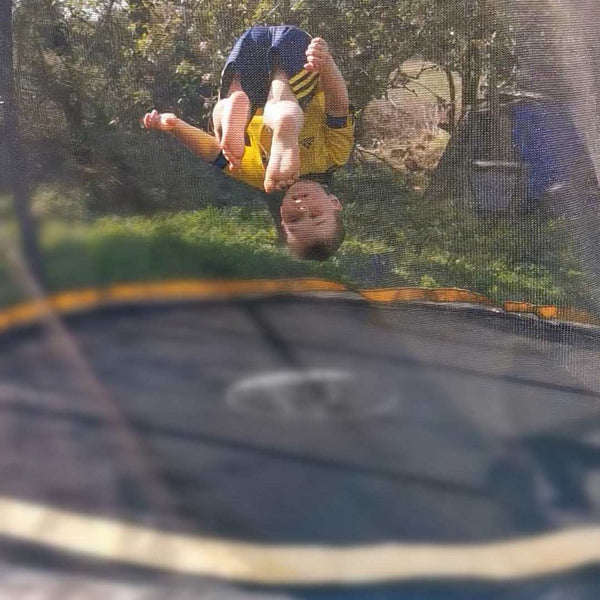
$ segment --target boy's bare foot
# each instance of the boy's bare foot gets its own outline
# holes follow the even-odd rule
[[[245,149],[245,134],[250,114],[250,102],[248,96],[242,91],[236,91],[223,101],[221,126],[222,128],[222,136],[220,142],[221,148],[225,157],[230,164],[231,169],[238,168],[241,164]]]
[[[300,156],[297,136],[295,131],[285,131],[283,127],[279,132],[275,131],[273,135],[269,160],[265,175],[264,186],[265,191],[268,193],[291,186],[298,180],[300,171]]]

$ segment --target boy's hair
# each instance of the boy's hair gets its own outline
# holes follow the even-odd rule
[[[331,257],[343,243],[345,236],[345,232],[342,220],[340,214],[337,217],[337,228],[335,234],[326,238],[318,239],[314,239],[297,249],[296,253],[298,258],[307,260],[324,261]]]

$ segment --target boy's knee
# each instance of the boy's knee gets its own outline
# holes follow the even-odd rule
[[[291,101],[298,103],[296,97],[289,83],[287,74],[280,70],[276,70],[272,76],[267,102],[286,101],[284,100]]]
[[[239,92],[243,92],[243,86],[242,86],[240,74],[236,71],[231,75],[231,80],[224,96],[225,97],[230,97],[234,93]]]
[[[247,99],[247,95],[244,91],[240,90],[231,90],[231,87],[227,99],[234,101],[234,102],[241,98],[245,100]]]

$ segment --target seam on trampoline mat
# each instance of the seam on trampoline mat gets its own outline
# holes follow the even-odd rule
[[[544,320],[553,320],[587,326],[600,326],[600,319],[580,310],[549,305],[536,305],[524,302],[505,301],[501,308],[484,295],[459,288],[423,288],[415,287],[372,289],[352,289],[343,284],[324,279],[309,278],[305,279],[239,280],[174,280],[168,281],[118,284],[102,288],[89,288],[58,293],[47,297],[0,310],[0,334],[17,327],[30,325],[53,313],[68,314],[110,306],[133,304],[153,304],[159,302],[181,302],[223,298],[228,299],[240,299],[254,296],[277,295],[318,294],[322,297],[326,296],[362,298],[375,304],[392,305],[398,303],[423,302],[438,304],[468,304],[518,314],[532,314]]]

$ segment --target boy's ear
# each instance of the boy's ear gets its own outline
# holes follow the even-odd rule
[[[333,203],[335,210],[340,211],[342,210],[342,205],[338,198],[334,195],[332,194],[328,194],[329,198],[332,203]]]

